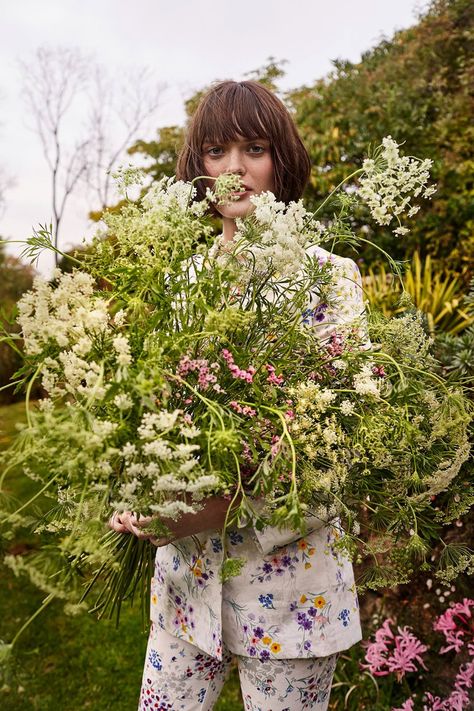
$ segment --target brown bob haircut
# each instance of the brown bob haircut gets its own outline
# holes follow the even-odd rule
[[[220,82],[212,87],[202,98],[188,125],[185,144],[179,155],[177,165],[177,179],[187,181],[205,173],[202,149],[204,143],[224,144],[236,140],[238,135],[253,140],[260,138],[269,140],[274,167],[275,191],[277,199],[286,203],[300,199],[309,178],[311,166],[309,157],[290,114],[282,102],[266,87],[254,81],[237,82],[228,80]],[[205,187],[202,181],[196,181],[197,199],[203,199],[205,195]]]

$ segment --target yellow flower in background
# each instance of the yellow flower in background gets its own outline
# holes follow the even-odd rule
[[[311,563],[307,562],[306,562],[304,567],[306,568],[304,569],[308,569],[312,567]]]
[[[303,594],[300,598],[300,603],[304,604],[307,600],[307,597]]]
[[[325,606],[326,602],[325,598],[322,596],[317,596],[313,601],[315,606],[320,609]]]
[[[308,546],[308,544],[306,540],[302,539],[299,541],[298,542],[298,548],[302,550],[305,550]]]
[[[281,650],[281,645],[277,643],[273,643],[271,646],[271,651],[276,654],[277,653]]]
[[[266,636],[262,638],[262,642],[264,645],[268,645],[272,643],[272,639],[270,637]]]
[[[151,603],[154,605],[156,605],[158,599],[156,594],[153,594],[151,597]]]
[[[308,551],[308,555],[312,556],[313,555],[315,554],[316,550],[315,548],[310,548]]]

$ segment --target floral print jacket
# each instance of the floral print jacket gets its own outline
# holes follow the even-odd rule
[[[305,537],[290,529],[267,527],[261,531],[252,526],[227,531],[229,554],[247,560],[241,573],[222,584],[218,578],[223,556],[221,531],[209,531],[179,540],[157,549],[151,593],[151,619],[170,633],[193,644],[215,658],[222,659],[223,644],[234,654],[263,659],[280,658],[323,657],[348,648],[361,639],[361,633],[356,590],[351,562],[333,545],[343,533],[337,520],[328,525],[313,517],[308,517],[308,531]],[[308,309],[303,315],[324,339],[344,324],[364,315],[360,273],[352,260],[331,255],[318,247],[313,247],[307,252],[315,254],[322,260],[331,259],[335,265],[337,276],[332,307],[325,308],[312,293]]]

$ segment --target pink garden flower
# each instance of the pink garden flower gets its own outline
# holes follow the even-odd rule
[[[386,619],[375,635],[375,642],[368,645],[365,657],[367,664],[362,664],[362,667],[368,669],[374,676],[385,676],[391,673],[395,673],[399,682],[407,672],[414,672],[418,671],[417,663],[426,669],[421,655],[428,650],[409,629],[408,627],[398,628],[398,634],[394,635],[390,627],[391,619]]]
[[[239,368],[235,363],[233,357],[232,353],[227,349],[222,349],[221,353],[224,358],[225,359],[229,369],[234,377],[245,380],[250,383],[252,382],[253,376],[256,372],[256,368],[250,365],[247,370]]]
[[[267,381],[272,384],[276,385],[280,385],[284,382],[284,378],[282,374],[281,374],[277,376],[275,373],[275,368],[269,364],[266,364],[265,366],[269,372],[269,376],[267,377]]]
[[[440,651],[441,655],[453,650],[457,655],[463,648],[471,658],[468,662],[459,666],[451,693],[445,699],[434,695],[430,692],[426,692],[423,702],[422,711],[466,711],[472,707],[469,691],[474,685],[474,642],[472,641],[474,632],[471,609],[474,605],[474,600],[465,598],[462,602],[454,603],[436,619],[433,626],[436,631],[442,632],[447,643]],[[384,676],[393,671],[399,680],[406,671],[416,671],[415,660],[425,668],[420,655],[427,649],[406,627],[398,630],[398,636],[394,635],[390,627],[391,620],[386,620],[382,626],[375,634],[375,642],[368,646],[366,657],[368,664],[362,666],[369,669],[375,676]],[[392,711],[415,711],[414,698],[410,697],[398,708],[393,708]]]
[[[474,600],[466,598],[461,602],[455,603],[442,614],[438,617],[433,626],[434,630],[442,632],[447,643],[439,652],[445,653],[453,649],[457,654],[464,646],[466,634],[471,637],[468,644],[468,648],[471,654],[472,638],[474,629],[472,620],[471,609],[474,605]]]
[[[219,370],[220,366],[216,363],[210,365],[206,359],[191,359],[189,355],[185,355],[180,359],[177,370],[177,374],[184,379],[190,372],[198,372],[198,385],[201,390],[207,390],[212,385],[215,390],[219,390],[220,387],[217,383],[217,377],[211,370]]]
[[[252,417],[257,416],[257,411],[249,406],[242,406],[236,401],[231,401],[229,404],[237,413]]]
[[[401,707],[396,708],[392,708],[392,711],[414,711],[414,701],[412,698],[408,698],[402,705]]]

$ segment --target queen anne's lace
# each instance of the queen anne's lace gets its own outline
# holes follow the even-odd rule
[[[363,173],[360,179],[360,196],[366,202],[375,221],[380,225],[390,225],[394,218],[398,221],[399,226],[392,231],[401,237],[410,231],[400,224],[400,217],[404,212],[410,217],[414,216],[419,210],[419,205],[411,205],[412,196],[416,198],[421,195],[425,198],[431,197],[437,189],[433,186],[426,187],[429,177],[429,171],[432,165],[432,160],[428,159],[422,160],[416,158],[399,155],[399,145],[388,135],[383,139],[381,151],[372,159],[366,159],[363,163]]]

